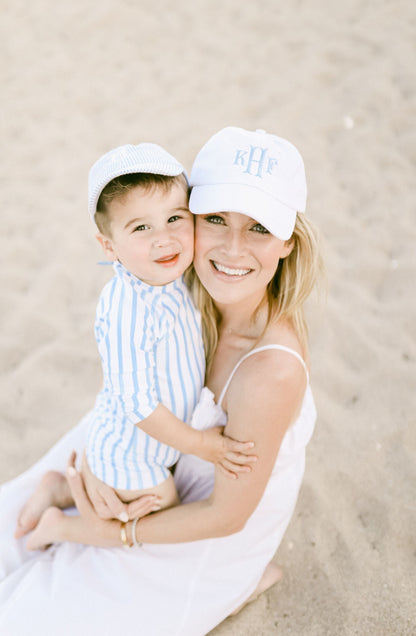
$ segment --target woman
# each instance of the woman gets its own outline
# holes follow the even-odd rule
[[[195,414],[198,425],[226,424],[226,433],[233,438],[253,440],[258,459],[252,471],[232,480],[198,458],[184,455],[177,464],[175,479],[183,504],[122,525],[116,520],[99,520],[88,500],[80,476],[72,465],[67,475],[80,515],[71,520],[57,508],[48,508],[33,535],[32,547],[56,543],[49,551],[27,554],[19,542],[14,543],[4,570],[9,573],[0,587],[0,633],[25,634],[30,623],[31,633],[110,634],[116,629],[125,634],[198,636],[206,633],[270,581],[259,583],[279,544],[293,512],[304,470],[305,448],[313,432],[316,415],[308,378],[306,333],[302,307],[314,284],[320,265],[315,232],[302,214],[307,196],[302,158],[292,144],[262,131],[251,132],[228,127],[212,137],[197,156],[192,170],[190,210],[196,214],[195,261],[191,284],[203,316],[208,367],[206,385]],[[62,468],[71,448],[83,448],[82,424],[30,471],[4,489],[0,512],[8,525],[44,469]],[[142,549],[120,550],[121,543],[143,543]]]

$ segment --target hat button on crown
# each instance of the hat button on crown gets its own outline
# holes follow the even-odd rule
[[[265,134],[266,134],[266,131],[263,129],[256,129],[256,133]]]

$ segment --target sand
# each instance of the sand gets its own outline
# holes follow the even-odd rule
[[[101,258],[85,203],[88,168],[102,152],[125,142],[153,141],[162,144],[191,168],[193,156],[210,135],[227,125],[267,129],[293,141],[305,157],[309,189],[308,213],[322,229],[326,244],[329,284],[326,304],[309,303],[313,387],[319,412],[318,428],[309,448],[305,479],[295,514],[275,559],[286,573],[281,583],[211,633],[216,636],[408,635],[416,633],[416,486],[415,382],[416,378],[415,297],[416,232],[415,211],[416,114],[415,75],[416,9],[411,0],[358,0],[279,3],[275,1],[207,0],[101,0],[68,2],[3,0],[1,11],[2,142],[1,159],[1,295],[0,482],[12,478],[36,460],[91,407],[101,380],[92,327],[97,295],[112,272],[96,263]]]

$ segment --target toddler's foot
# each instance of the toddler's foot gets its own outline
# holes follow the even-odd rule
[[[15,538],[20,538],[35,528],[45,510],[51,506],[56,506],[60,508],[66,508],[72,506],[73,502],[68,483],[64,475],[58,472],[52,471],[48,471],[43,477],[37,488],[25,504],[18,517],[16,529],[14,534]]]
[[[259,583],[257,587],[252,594],[246,601],[230,614],[232,616],[236,615],[239,611],[249,603],[257,599],[260,594],[261,594],[283,578],[283,572],[277,565],[272,562],[270,562],[267,566]]]
[[[59,529],[59,524],[65,517],[65,513],[57,507],[48,507],[43,513],[35,529],[28,538],[26,546],[29,551],[36,550],[44,550],[56,541],[57,534]]]

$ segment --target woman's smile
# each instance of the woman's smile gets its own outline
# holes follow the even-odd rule
[[[238,268],[227,266],[217,261],[212,260],[210,261],[214,268],[217,272],[225,274],[227,276],[236,278],[237,277],[239,278],[245,276],[254,270],[247,268],[249,269],[243,268]]]

